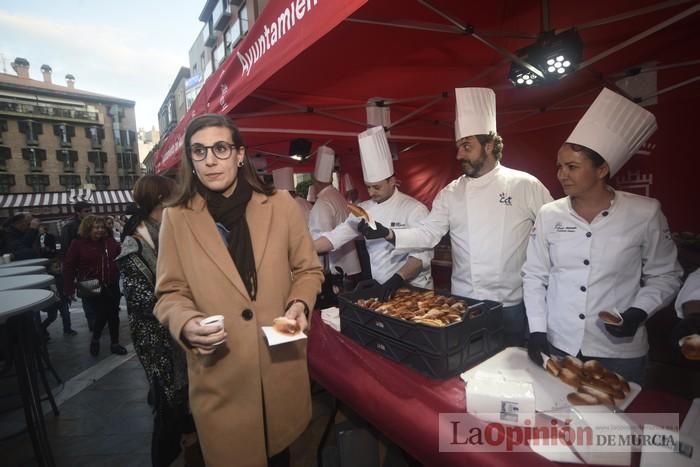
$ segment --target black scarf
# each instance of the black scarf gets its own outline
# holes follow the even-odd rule
[[[257,289],[257,275],[249,228],[245,216],[246,207],[252,196],[252,188],[243,176],[239,176],[237,182],[235,190],[229,198],[225,197],[220,193],[209,190],[197,180],[197,189],[206,201],[207,208],[216,223],[220,223],[229,231],[228,242],[228,250],[252,301],[256,300]]]

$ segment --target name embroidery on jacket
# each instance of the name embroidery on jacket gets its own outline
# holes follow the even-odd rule
[[[564,233],[571,233],[576,232],[577,228],[576,226],[564,226],[561,222],[557,222],[554,226],[554,230],[557,232]]]

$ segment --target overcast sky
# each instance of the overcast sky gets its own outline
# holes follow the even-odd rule
[[[75,88],[136,101],[137,126],[148,129],[152,126],[157,127],[157,113],[180,67],[189,65],[188,55],[189,49],[204,24],[197,20],[205,0],[121,0],[117,1],[93,0],[13,0],[0,3],[0,72],[15,74],[10,65],[15,57],[25,57],[30,63],[30,78],[41,79],[40,65],[47,64],[53,68],[53,83],[65,84],[64,76],[69,73],[76,77]]]

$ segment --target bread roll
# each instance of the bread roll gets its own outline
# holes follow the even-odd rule
[[[600,379],[604,375],[606,370],[600,362],[596,360],[587,360],[583,365],[583,369],[585,374],[591,377],[596,379]]]
[[[599,319],[608,324],[618,326],[622,324],[623,320],[620,316],[614,313],[606,311],[601,311],[598,315]]]
[[[558,377],[560,373],[561,369],[561,367],[557,361],[553,358],[549,358],[546,362],[545,365],[545,369],[551,374],[556,377]]]
[[[600,403],[597,398],[589,394],[578,392],[572,392],[567,395],[567,400],[570,404],[575,405],[597,405]]]
[[[694,334],[685,337],[680,341],[681,349],[682,354],[689,360],[700,360],[700,335]]]
[[[291,319],[284,317],[278,317],[273,320],[273,325],[274,329],[282,333],[289,334],[296,334],[300,329],[298,324],[296,320]]]
[[[364,218],[366,222],[369,222],[369,216],[367,212],[361,207],[350,203],[348,203],[348,208],[353,215],[357,217]]]
[[[568,369],[573,372],[580,377],[583,375],[583,362],[579,359],[575,357],[567,355],[560,362],[562,367]]]
[[[605,392],[587,383],[584,383],[580,385],[579,391],[590,395],[598,399],[599,403],[611,408],[615,408],[615,403],[612,397]]]
[[[623,394],[628,394],[631,390],[629,383],[625,380],[626,379],[617,373],[613,373],[618,379],[619,382],[621,386],[621,390],[625,393]]]
[[[564,367],[560,371],[558,375],[559,379],[566,384],[578,389],[581,384],[581,379],[579,375],[568,368]]]

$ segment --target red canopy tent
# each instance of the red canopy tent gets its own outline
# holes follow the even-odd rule
[[[643,72],[626,80],[644,82],[647,87],[640,96],[657,117],[660,129],[615,179],[620,188],[660,198],[673,230],[700,230],[700,219],[690,214],[695,197],[690,189],[698,170],[694,149],[687,141],[699,124],[695,109],[700,102],[700,61],[694,52],[699,49],[700,6],[697,1],[591,0],[584,2],[569,1],[495,0],[479,3],[450,0],[270,0],[246,37],[206,83],[186,117],[166,139],[156,157],[156,171],[163,172],[179,163],[184,128],[194,115],[204,112],[228,113],[239,124],[251,156],[265,157],[269,169],[292,164],[297,172],[311,172],[314,158],[301,164],[287,158],[290,139],[304,137],[318,145],[329,144],[340,157],[341,172],[349,173],[356,187],[362,185],[356,135],[367,127],[367,105],[372,112],[384,112],[390,140],[398,158],[394,166],[403,190],[428,204],[442,187],[460,172],[454,160],[454,87],[481,86],[496,89],[499,132],[505,140],[504,165],[532,172],[548,186],[555,197],[562,194],[553,167],[557,150],[603,85],[630,95],[630,88],[619,81],[631,67]],[[552,85],[514,89],[506,79],[513,52],[534,42],[541,30],[563,30],[576,25],[584,43],[584,63],[576,73]]]

